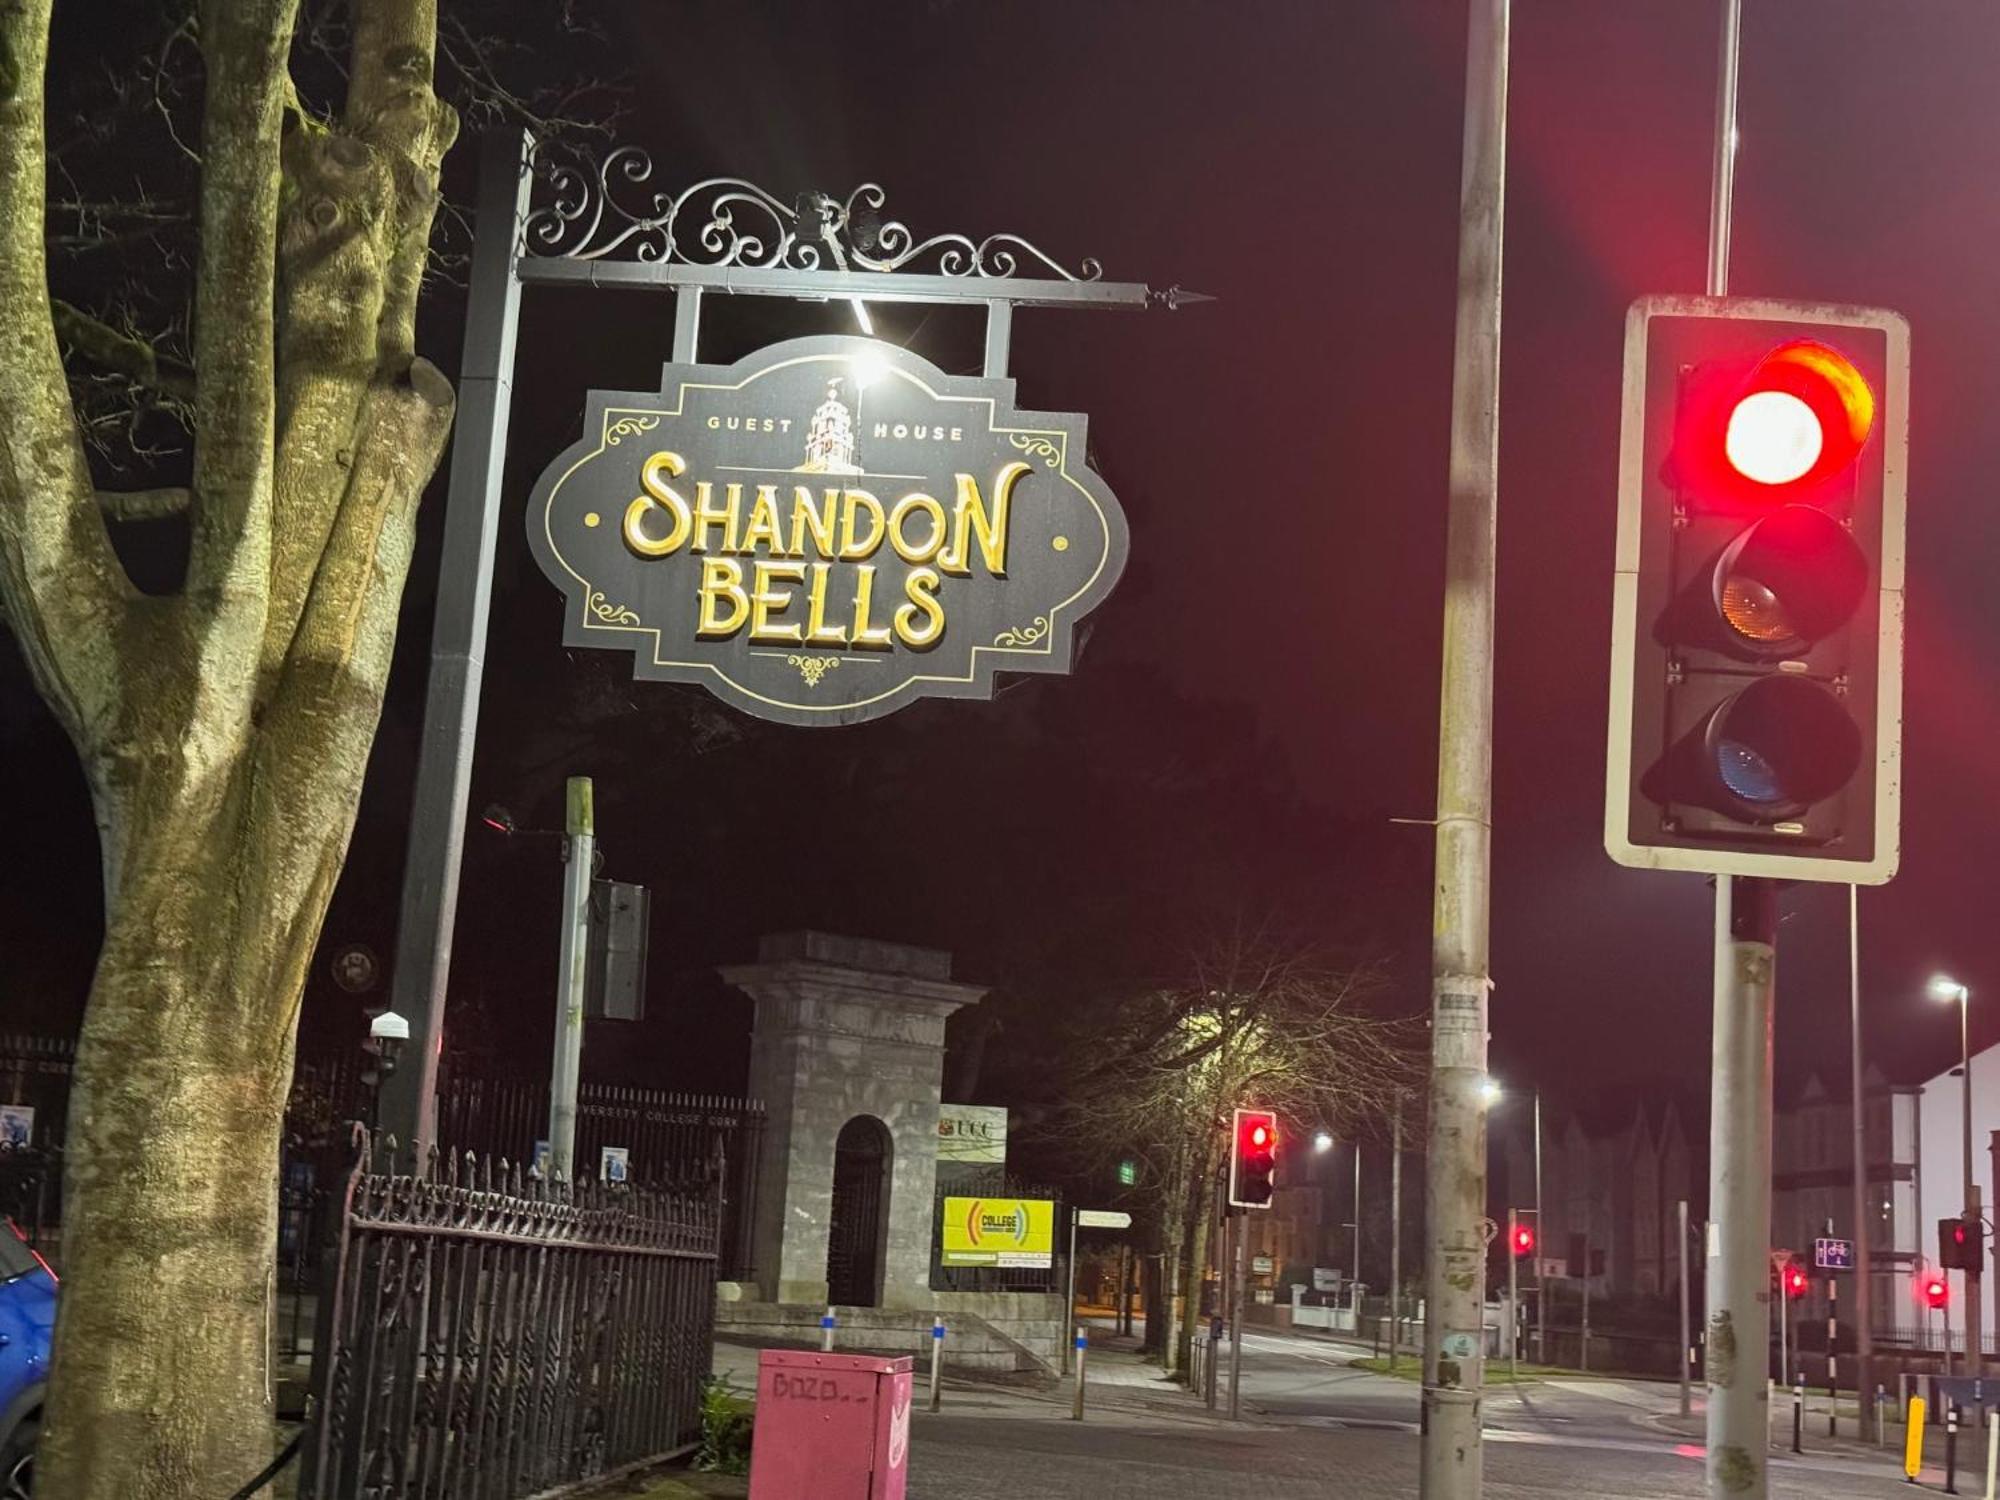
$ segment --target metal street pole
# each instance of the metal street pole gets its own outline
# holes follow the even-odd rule
[[[1974,1266],[1962,1274],[1965,1288],[1964,1323],[1966,1332],[1963,1375],[1977,1380],[1981,1375],[1983,1359],[1983,1321],[1981,1315],[1981,1285],[1984,1256],[1983,1216],[1972,1151],[1972,1101],[1969,1042],[1969,988],[1961,985],[1959,996],[1961,1018],[1962,1088],[1962,1144],[1964,1171],[1964,1215],[1975,1228],[1971,1250],[1975,1257]]]
[[[1692,1341],[1690,1322],[1690,1291],[1688,1277],[1688,1248],[1689,1220],[1687,1199],[1677,1201],[1680,1351],[1679,1414],[1684,1419],[1691,1414],[1690,1372]]]
[[[574,1183],[576,1126],[589,946],[589,902],[593,871],[594,841],[593,789],[590,777],[570,777],[566,784],[565,870],[549,1126],[549,1178]]]
[[[1857,1378],[1862,1439],[1871,1442],[1878,1440],[1873,1380],[1871,1215],[1868,1206],[1858,927],[1858,886],[1849,885],[1851,1092],[1853,1150],[1853,1209],[1855,1248],[1855,1303]]]
[[[1231,1359],[1229,1386],[1229,1416],[1232,1421],[1238,1419],[1240,1404],[1240,1380],[1242,1357],[1242,1331],[1241,1320],[1247,1245],[1247,1219],[1241,1219],[1234,1237],[1233,1269],[1230,1275],[1230,1325]]]
[[[1398,1094],[1392,1124],[1390,1270],[1390,1324],[1389,1371],[1393,1375],[1399,1367],[1402,1273],[1401,1246],[1402,1206],[1402,1130],[1403,1096]]]
[[[1519,1374],[1518,1365],[1519,1337],[1518,1274],[1519,1256],[1516,1248],[1517,1242],[1518,1217],[1517,1210],[1509,1207],[1507,1249],[1508,1257],[1508,1327],[1510,1376],[1518,1386]]]
[[[1071,1233],[1069,1239],[1067,1267],[1067,1287],[1065,1321],[1065,1327],[1073,1325],[1077,1315],[1075,1291],[1076,1287],[1076,1254],[1078,1210],[1073,1207]],[[1065,1346],[1062,1373],[1069,1373],[1069,1354]]]
[[[1717,877],[1709,1250],[1706,1357],[1708,1494],[1715,1500],[1764,1500],[1767,1494],[1768,1386],[1763,1358],[1770,1321],[1770,1201],[1772,1105],[1772,1041],[1776,924],[1775,884],[1767,880]]]
[[[1353,1231],[1354,1239],[1352,1248],[1353,1270],[1353,1280],[1359,1286],[1361,1266],[1360,1260],[1362,1228],[1361,1199],[1361,1145],[1357,1137],[1354,1147],[1353,1196]]]
[[[435,1139],[435,1095],[485,650],[513,380],[520,290],[513,268],[530,197],[527,135],[517,129],[498,129],[483,143],[438,584],[422,734],[410,820],[391,986],[391,1007],[411,1023],[403,1064],[383,1082],[380,1123],[422,1162]]]
[[[1423,1500],[1476,1500],[1481,1492],[1486,1153],[1484,1098],[1488,1033],[1493,632],[1509,0],[1469,0],[1441,685],[1433,937],[1432,1062],[1427,1150],[1426,1307],[1420,1452],[1420,1494]]]
[[[1545,1246],[1545,1219],[1543,1209],[1542,1137],[1542,1118],[1540,1094],[1536,1089],[1533,1103],[1536,1236],[1535,1261],[1535,1288],[1537,1297],[1536,1320],[1536,1363],[1547,1365],[1547,1303],[1544,1268]]]
[[[1754,1351],[1765,1348],[1771,1314],[1769,1262],[1776,886],[1766,879],[1720,875],[1715,879],[1714,1000],[1711,1102],[1711,1176],[1706,1358],[1706,1485],[1712,1500],[1766,1500],[1769,1391],[1766,1369]],[[1727,296],[1735,160],[1741,0],[1723,0],[1714,133],[1707,293]]]

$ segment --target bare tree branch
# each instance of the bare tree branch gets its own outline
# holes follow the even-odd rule
[[[187,513],[192,498],[187,488],[170,486],[130,491],[97,491],[97,499],[100,510],[108,519],[127,522],[163,519]]]
[[[0,594],[35,681],[80,750],[86,753],[103,742],[123,707],[117,623],[136,593],[115,558],[96,501],[68,396],[49,298],[43,242],[46,192],[44,99],[50,0],[16,0],[0,7],[0,211],[0,307],[6,308],[7,332],[0,346]]]
[[[202,615],[264,610],[270,546],[270,496],[275,435],[274,361],[277,222],[281,183],[280,136],[288,80],[286,69],[297,0],[202,0],[198,27],[206,67],[200,203],[200,242],[194,313],[197,424],[194,458],[194,524],[187,594]],[[255,659],[231,665],[243,674],[243,708],[248,716]]]
[[[170,358],[163,358],[152,344],[108,325],[64,301],[56,300],[52,305],[55,330],[61,342],[92,363],[179,401],[191,401],[196,394],[194,370]]]

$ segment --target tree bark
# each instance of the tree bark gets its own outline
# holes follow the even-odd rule
[[[0,475],[0,602],[42,693],[76,745],[93,795],[104,861],[107,935],[88,1000],[73,1083],[65,1177],[64,1279],[37,1479],[40,1500],[210,1500],[243,1484],[271,1455],[269,1302],[274,1279],[278,1148],[303,981],[348,844],[386,684],[417,503],[440,458],[453,411],[449,383],[413,352],[413,311],[435,204],[437,170],[457,123],[432,93],[432,0],[355,0],[355,60],[346,115],[336,124],[298,112],[285,70],[297,0],[203,0],[204,125],[193,400],[198,430],[189,489],[118,498],[94,489],[66,391],[42,245],[46,187],[43,115],[49,0],[0,0]],[[192,532],[187,588],[176,597],[139,596],[111,553],[103,516],[186,512]]]

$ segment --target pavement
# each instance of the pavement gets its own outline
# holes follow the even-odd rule
[[[1191,1500],[1384,1500],[1417,1494],[1419,1392],[1416,1383],[1354,1368],[1367,1349],[1312,1335],[1246,1331],[1240,1380],[1241,1421],[1214,1412],[1141,1359],[1132,1343],[1099,1328],[1092,1336],[1084,1421],[1071,1420],[1071,1383],[1040,1390],[947,1380],[941,1413],[926,1412],[920,1392],[912,1433],[910,1500],[1152,1500],[1185,1495]],[[1486,1500],[1555,1496],[1576,1500],[1697,1500],[1705,1494],[1698,1418],[1682,1432],[1675,1385],[1604,1377],[1567,1377],[1491,1388],[1484,1407]],[[1774,1451],[1770,1460],[1770,1494],[1778,1500],[1834,1500],[1911,1494],[1895,1454],[1820,1437],[1802,1457]],[[718,1367],[746,1388],[754,1385],[755,1351],[718,1345]],[[1789,1443],[1789,1400],[1773,1430]],[[1927,1469],[1922,1483],[1936,1493],[1942,1472]],[[1962,1470],[1960,1491],[1983,1493]]]

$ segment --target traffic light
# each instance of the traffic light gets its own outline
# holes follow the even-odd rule
[[[1947,1305],[1949,1298],[1949,1284],[1942,1275],[1933,1275],[1924,1280],[1922,1290],[1927,1307],[1934,1310],[1942,1309]]]
[[[1804,1297],[1808,1288],[1808,1277],[1803,1267],[1794,1262],[1786,1265],[1783,1270],[1781,1279],[1784,1293],[1788,1300],[1797,1300]]]
[[[1624,865],[1877,884],[1893,875],[1898,858],[1903,559],[1908,329],[1897,313],[1761,300],[1650,296],[1633,304],[1627,323],[1605,832],[1607,852]]]
[[[1938,1220],[1939,1250],[1939,1264],[1946,1269],[1961,1270],[1975,1276],[1980,1274],[1983,1262],[1981,1224],[1976,1214]]]
[[[1517,1258],[1523,1258],[1533,1254],[1536,1241],[1535,1230],[1529,1225],[1517,1223],[1511,1232],[1511,1253]]]
[[[1273,1198],[1277,1135],[1276,1115],[1269,1110],[1238,1108],[1233,1113],[1233,1140],[1228,1187],[1228,1203],[1234,1207],[1268,1209]]]

